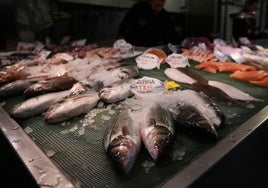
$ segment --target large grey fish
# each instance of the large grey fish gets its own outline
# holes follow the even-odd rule
[[[24,101],[16,105],[10,112],[11,115],[16,118],[26,118],[43,113],[45,111],[51,106],[56,103],[63,101],[64,99],[65,98],[71,95],[79,94],[80,92],[84,92],[84,88],[79,83],[75,84],[74,85],[71,89],[63,91],[50,93],[31,98]]]
[[[27,97],[31,97],[43,94],[50,92],[60,91],[69,89],[77,82],[74,78],[64,75],[62,76],[54,77],[45,79],[33,84],[27,88],[24,92],[24,96]]]
[[[100,99],[105,102],[108,103],[115,103],[125,99],[133,95],[133,94],[130,90],[130,85],[135,81],[132,79],[125,79],[127,80],[122,80],[108,86],[104,87],[99,91]]]
[[[141,138],[140,134],[139,125],[136,121],[131,114],[132,113],[130,109],[124,109],[119,112],[107,127],[104,139],[104,147],[106,152],[111,159],[115,168],[121,173],[125,174],[125,175],[129,174],[135,163],[136,158],[140,150],[141,142]]]
[[[140,119],[143,119],[141,126],[141,134],[143,142],[146,148],[153,159],[156,162],[162,161],[162,160],[167,158],[169,154],[170,148],[175,138],[175,132],[173,120],[169,111],[160,106],[158,103],[154,103],[151,105],[147,106],[143,108],[143,117],[140,117]]]
[[[39,81],[43,79],[45,79],[45,77],[35,77],[31,78],[28,78],[14,81],[6,84],[1,87],[0,88],[0,98],[14,95],[23,93],[23,91],[33,84],[34,84]]]
[[[45,120],[49,123],[58,123],[69,119],[73,117],[78,116],[82,114],[87,113],[97,105],[99,101],[99,96],[97,92],[95,91],[90,91],[83,93],[66,98],[65,100],[60,103],[54,105],[46,111]]]
[[[174,102],[168,107],[171,112],[174,119],[176,123],[180,126],[192,131],[192,133],[197,132],[202,136],[202,135],[207,138],[211,138],[215,139],[218,135],[216,129],[216,128],[220,127],[224,125],[224,119],[225,119],[224,115],[217,105],[210,100],[206,95],[190,90],[182,90],[184,91],[175,92],[172,94],[176,98],[169,97],[170,101]]]

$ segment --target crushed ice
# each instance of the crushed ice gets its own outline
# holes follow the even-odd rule
[[[255,106],[254,105],[250,103],[251,104],[247,104],[246,107],[246,108],[251,109],[255,108]]]
[[[3,107],[6,103],[6,101],[4,101],[0,103],[0,106]]]
[[[33,129],[30,127],[28,126],[24,128],[24,130],[26,134],[29,134],[33,132]]]
[[[151,160],[146,160],[146,161],[142,163],[142,166],[145,172],[145,173],[149,173],[150,169],[155,166],[155,163]]]
[[[76,132],[74,131],[78,130],[78,126],[76,125],[72,128],[68,130],[71,132]]]
[[[172,161],[182,160],[185,154],[185,150],[181,149],[175,149],[174,151],[173,149],[172,157]]]
[[[46,153],[47,157],[51,157],[55,155],[55,151],[51,150],[47,150]]]
[[[78,137],[79,137],[84,135],[85,133],[85,128],[83,126],[78,129],[78,135],[77,133]]]

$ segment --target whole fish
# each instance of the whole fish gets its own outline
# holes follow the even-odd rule
[[[206,95],[190,90],[185,90],[181,91],[172,93],[173,97],[169,96],[170,101],[173,101],[168,108],[172,114],[172,116],[178,126],[180,126],[192,131],[193,132],[197,132],[201,135],[205,135],[205,137],[215,139],[218,135],[216,129],[224,125],[224,121],[225,119],[224,115],[217,105],[210,100]]]
[[[135,81],[132,79],[125,79],[127,80],[122,80],[108,86],[104,87],[99,91],[100,99],[105,102],[108,103],[115,103],[125,99],[133,95],[133,94],[130,90],[130,85]]]
[[[154,105],[145,106],[143,110],[142,111],[143,117],[139,117],[143,120],[141,124],[141,134],[143,142],[146,148],[153,159],[156,162],[162,161],[162,160],[167,158],[169,154],[170,148],[174,140],[175,136],[175,132],[174,127],[173,120],[169,111],[168,111],[162,107],[157,103],[152,104]]]
[[[69,89],[77,82],[74,78],[64,75],[62,76],[54,77],[45,79],[38,82],[28,87],[24,92],[24,96],[27,97],[31,97],[43,94],[50,92],[60,91]]]
[[[139,125],[136,121],[131,114],[132,113],[130,109],[124,109],[119,112],[107,127],[104,139],[104,147],[107,154],[111,159],[115,168],[121,173],[128,175],[133,167],[135,163],[136,158],[140,150],[141,144],[141,138],[140,134]]]
[[[218,135],[218,134],[214,125],[209,122],[200,112],[195,106],[188,105],[184,105],[179,107],[178,108],[179,113],[177,114],[176,123],[180,126],[184,128],[188,131],[191,131],[191,135],[193,132],[195,136],[196,135],[198,134],[201,137],[214,140],[217,139]]]
[[[67,98],[62,102],[52,106],[53,107],[49,108],[45,115],[45,120],[49,123],[58,123],[69,119],[73,117],[78,116],[82,114],[87,113],[97,105],[99,101],[99,96],[97,92],[93,91],[88,91],[90,92],[87,92],[72,96],[68,98]]]
[[[0,88],[0,98],[6,97],[14,95],[17,95],[23,93],[23,91],[33,84],[34,84],[39,81],[43,79],[45,79],[45,77],[35,77],[31,78],[28,78],[14,81],[6,84],[1,87]]]
[[[70,91],[68,90],[64,90],[66,91],[57,92],[46,94],[31,98],[26,100],[21,103],[17,104],[10,112],[11,116],[12,116],[16,118],[26,118],[43,113],[45,111],[52,105],[63,100],[64,98],[68,96]]]
[[[85,91],[85,89],[83,85],[79,83],[75,84],[74,84],[72,88],[68,90],[57,92],[50,93],[31,98],[24,101],[16,105],[10,112],[11,116],[15,117],[16,118],[26,118],[43,113],[45,111],[51,106],[56,103],[63,101],[65,98],[69,96],[78,94]]]

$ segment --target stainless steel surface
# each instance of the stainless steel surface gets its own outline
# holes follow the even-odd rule
[[[260,126],[264,125],[264,123],[268,118],[268,105],[255,115],[248,120],[220,141],[212,148],[191,162],[189,166],[185,167],[182,171],[170,179],[166,180],[166,182],[160,187],[167,188],[174,187],[181,188],[188,187],[203,174],[212,167],[215,163],[219,161],[229,152],[239,144],[243,140],[251,134],[256,129]]]
[[[41,187],[70,188],[75,187],[64,174],[60,170],[39,148],[24,131],[14,120],[10,118],[8,114],[0,107],[0,128],[3,133],[16,151],[18,155],[35,179],[37,184]]]

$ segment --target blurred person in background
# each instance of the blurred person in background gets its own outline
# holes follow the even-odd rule
[[[265,33],[261,33],[257,27],[256,23],[257,25],[256,13],[259,9],[260,8],[260,4],[259,0],[246,0],[243,10],[233,16],[233,36],[235,40],[237,40],[241,37],[246,37],[251,40],[256,40],[254,39],[265,37]]]
[[[53,21],[49,13],[46,9],[48,5],[49,1],[47,0],[15,0],[16,14],[16,18],[19,36],[22,41],[28,42],[39,41],[43,42],[45,41],[45,37],[49,35],[50,29],[53,23]]]
[[[4,22],[4,15],[5,17],[4,12],[4,7],[5,9],[4,4],[4,2],[0,2],[0,23],[1,27],[0,32],[0,50],[2,50],[6,49],[5,33],[4,30],[5,29],[4,26],[5,25]]]
[[[164,7],[166,0],[146,0],[146,1],[135,3],[129,10],[126,14],[121,23],[119,27],[119,37],[124,39],[133,45],[147,47],[152,46],[165,45],[168,43],[172,43],[174,44],[179,43],[180,39],[181,31],[180,27],[176,26],[175,22],[170,15],[165,9]]]

